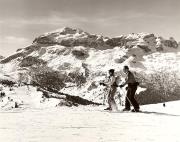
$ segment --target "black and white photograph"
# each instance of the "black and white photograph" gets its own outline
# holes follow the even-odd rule
[[[0,0],[0,142],[180,142],[180,48],[180,0]]]

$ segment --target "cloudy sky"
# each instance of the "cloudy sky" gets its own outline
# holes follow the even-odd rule
[[[173,36],[176,40],[180,41],[180,0],[0,0],[0,55],[6,56],[11,54],[16,51],[16,49],[24,47],[32,43],[33,39],[39,35],[43,33],[67,26],[80,28],[88,32],[100,34],[111,37],[116,36],[123,34],[133,33],[140,32],[146,32],[155,33],[156,35],[160,35],[166,38]]]

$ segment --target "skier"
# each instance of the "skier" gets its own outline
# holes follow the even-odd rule
[[[139,84],[140,83],[136,82],[134,75],[130,71],[128,66],[124,66],[123,71],[125,74],[126,72],[126,76],[125,83],[124,83],[121,85],[120,86],[121,88],[125,86],[126,84],[128,85],[127,90],[125,104],[125,109],[124,107],[123,111],[129,111],[130,109],[130,105],[131,105],[135,108],[130,111],[135,112],[139,112],[139,110],[140,108],[138,103],[135,98],[135,93],[137,89],[137,87]]]
[[[108,98],[108,104],[110,106],[105,109],[103,110],[115,110],[113,109],[117,110],[117,108],[114,98],[117,88],[117,84],[116,82],[117,80],[114,73],[114,69],[110,69],[109,72],[108,82],[104,83],[100,83],[100,85],[107,86],[109,89],[108,96],[107,100]]]

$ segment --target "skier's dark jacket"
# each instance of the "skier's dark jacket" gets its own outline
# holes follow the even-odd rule
[[[133,74],[129,71],[128,70],[127,76],[126,76],[124,85],[128,84],[128,86],[138,86],[139,84],[139,82],[137,82]]]

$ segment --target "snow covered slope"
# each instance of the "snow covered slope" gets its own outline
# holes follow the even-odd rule
[[[65,76],[77,74],[81,77],[85,78],[85,82],[84,80],[80,88],[77,84],[77,78],[70,79],[62,81],[67,85],[61,90],[66,93],[80,96],[88,99],[97,101],[102,100],[102,94],[104,94],[103,88],[99,86],[99,82],[105,78],[108,70],[112,68],[115,69],[118,76],[125,76],[122,73],[122,67],[125,65],[129,65],[132,70],[141,73],[147,73],[156,71],[162,68],[167,64],[168,68],[174,72],[179,72],[180,64],[180,48],[177,43],[172,37],[168,40],[158,37],[153,34],[145,33],[133,33],[128,35],[124,35],[112,38],[102,36],[88,33],[82,30],[66,27],[52,32],[46,33],[36,38],[31,45],[25,48],[17,50],[16,53],[2,60],[0,65],[1,71],[6,74],[10,74],[16,78],[18,77],[18,72],[24,71],[27,73],[33,67],[39,67],[44,66],[49,67],[54,70],[59,72]]]
[[[5,142],[26,141],[60,142],[58,141],[66,142],[70,142],[74,141],[83,142],[85,141],[90,142],[112,142],[116,141],[131,142],[167,142],[171,141],[175,142],[179,142],[180,137],[179,134],[180,129],[180,125],[179,121],[180,115],[179,107],[180,101],[176,102],[171,102],[167,104],[167,107],[162,107],[162,104],[150,105],[143,106],[144,113],[111,113],[102,111],[102,108],[96,107],[83,107],[69,108],[65,107],[57,108],[43,108],[39,109],[35,108],[30,108],[23,110],[18,110],[0,111],[0,139]]]

